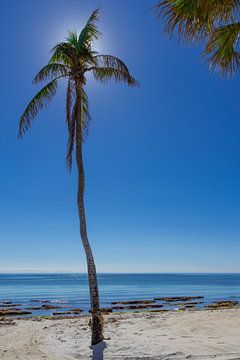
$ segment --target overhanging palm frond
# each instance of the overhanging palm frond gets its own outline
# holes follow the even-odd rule
[[[236,69],[240,69],[240,57],[239,46],[240,26],[240,22],[231,24],[215,29],[211,35],[209,39],[206,47],[205,54],[208,58],[209,63],[211,68],[217,71],[220,71],[222,75],[227,75],[231,78],[236,70]]]
[[[113,78],[115,81],[120,82],[124,82],[128,84],[130,86],[138,86],[139,84],[131,75],[127,67],[124,62],[116,57],[109,55],[98,55],[94,57],[95,64],[96,65],[88,69],[92,71],[95,78],[95,79],[104,82],[111,80]]]
[[[206,28],[210,25],[209,20],[207,14],[200,9],[200,0],[177,0],[173,1],[169,0],[165,0],[163,1],[159,1],[156,5],[156,11],[158,19],[162,19],[165,24],[165,32],[171,36],[176,28],[179,40],[183,39],[187,41],[198,41],[204,38],[206,34]]]
[[[101,35],[101,32],[97,29],[96,22],[98,22],[99,19],[100,9],[96,9],[91,15],[88,20],[85,26],[81,32],[78,38],[78,45],[82,48],[88,48],[88,46],[92,44],[93,40],[97,40]]]
[[[206,0],[202,2],[205,12],[210,14],[209,15],[215,20],[215,25],[220,25],[222,22],[235,21],[239,15],[240,4],[240,0],[210,0]]]
[[[194,42],[201,41],[208,37],[214,27],[222,26],[226,22],[235,22],[239,14],[240,4],[240,0],[160,0],[156,5],[156,11],[157,17],[165,22],[165,32],[172,36],[174,30],[177,30],[179,40],[193,41]]]
[[[239,39],[240,33],[239,17],[240,13],[240,0],[160,0],[156,5],[157,17],[163,21],[165,25],[165,30],[168,34],[172,35],[175,29],[178,33],[178,39],[183,40],[190,41],[195,43],[200,41],[205,47],[203,54],[207,59],[211,68],[219,72],[223,75],[227,75],[231,77],[237,69],[240,69]]]
[[[22,137],[25,132],[30,128],[32,120],[36,117],[40,110],[42,110],[45,105],[46,107],[56,93],[57,85],[57,79],[54,79],[41,89],[30,102],[27,106],[24,112],[21,117],[19,127],[19,137]]]
[[[33,80],[33,83],[37,83],[43,81],[47,79],[52,79],[57,77],[58,76],[65,76],[69,75],[70,71],[70,69],[67,65],[59,63],[49,63],[40,70]]]

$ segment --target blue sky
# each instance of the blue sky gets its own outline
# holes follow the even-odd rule
[[[176,40],[169,41],[163,34],[152,9],[153,1],[48,0],[46,7],[42,2],[8,0],[3,3],[0,16],[2,25],[1,88],[1,121],[0,144],[1,178],[0,195],[0,272],[31,271],[85,271],[85,260],[79,237],[76,201],[76,169],[69,176],[65,164],[67,134],[64,116],[65,84],[61,85],[52,105],[41,113],[23,140],[17,141],[18,122],[22,111],[38,88],[30,83],[35,74],[48,60],[50,48],[63,39],[68,29],[80,30],[90,13],[97,7],[102,7],[100,27],[104,36],[96,48],[103,53],[110,53],[123,59],[142,86],[136,89],[130,89],[123,85],[98,85],[90,77],[87,88],[93,120],[87,142],[84,147],[87,185],[86,192],[86,205],[89,233],[99,272],[239,272],[240,234],[240,140],[239,75],[232,80],[224,80],[210,72],[201,58],[199,48],[183,46],[179,47]]]

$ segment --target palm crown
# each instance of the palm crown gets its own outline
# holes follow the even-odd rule
[[[82,84],[81,99],[81,114],[82,132],[83,140],[88,132],[88,128],[91,117],[89,112],[88,99],[84,87],[86,83],[86,73],[91,72],[96,80],[102,82],[106,82],[113,79],[117,82],[124,82],[131,86],[135,86],[139,83],[131,76],[126,64],[118,58],[110,55],[102,55],[93,50],[93,42],[102,35],[95,25],[99,18],[99,8],[93,12],[79,36],[76,31],[69,31],[66,40],[56,45],[52,50],[52,55],[47,65],[43,67],[35,77],[33,81],[35,84],[46,80],[50,80],[35,96],[30,102],[26,108],[20,119],[19,132],[20,138],[31,125],[32,120],[36,117],[39,111],[53,98],[56,93],[58,81],[63,78],[68,78],[66,101],[66,119],[68,126],[69,140],[68,138],[67,161],[71,170],[72,162],[72,154],[74,146],[76,127],[76,84],[79,80]]]
[[[223,75],[227,75],[231,77],[237,69],[240,69],[240,56],[239,47],[240,25],[239,18],[240,4],[240,0],[159,0],[156,6],[157,12],[157,16],[165,21],[165,31],[171,36],[176,28],[179,40],[183,40],[203,43],[205,47],[203,53],[211,68],[219,72]]]

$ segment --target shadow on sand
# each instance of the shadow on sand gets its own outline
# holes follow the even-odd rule
[[[91,346],[92,354],[92,360],[104,360],[104,351],[107,347],[107,345],[105,341],[102,341],[102,342],[96,345]]]

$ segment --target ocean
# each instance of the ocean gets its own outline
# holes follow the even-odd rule
[[[100,293],[101,307],[110,307],[112,301],[122,301],[142,299],[147,300],[155,297],[174,296],[204,296],[204,303],[200,307],[212,302],[219,300],[230,300],[232,299],[240,301],[240,274],[98,274]],[[33,301],[40,300],[45,300],[52,304],[63,305],[65,309],[79,308],[83,309],[85,313],[89,311],[89,295],[87,278],[87,274],[0,274],[0,302],[9,301],[15,304],[20,304],[23,309],[35,305]],[[51,311],[42,310],[34,311],[34,315],[49,315]]]

